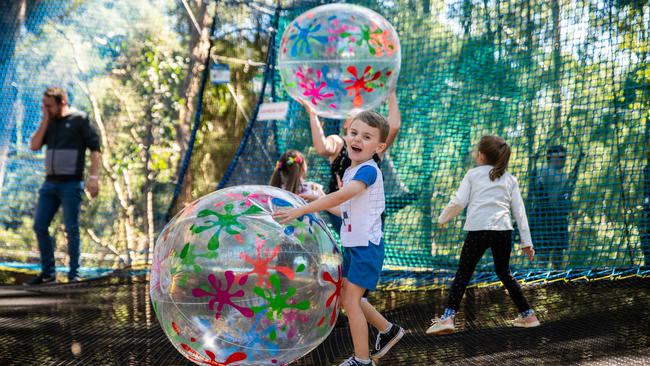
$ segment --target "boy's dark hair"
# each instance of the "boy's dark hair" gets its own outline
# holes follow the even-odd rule
[[[493,166],[493,169],[489,173],[491,181],[493,181],[501,177],[506,171],[511,153],[511,149],[510,148],[503,138],[491,135],[485,135],[480,140],[478,144],[478,151],[485,155],[486,163]]]
[[[294,150],[287,150],[280,158],[277,163],[269,183],[269,185],[287,190],[295,194],[299,194],[300,180],[305,160],[303,155],[300,151]]]
[[[565,148],[561,145],[552,145],[554,146],[550,146],[547,150],[547,158],[550,159],[552,155],[559,154],[566,156],[566,148]]]
[[[390,129],[388,122],[385,117],[378,113],[370,110],[366,111],[362,111],[353,116],[353,120],[359,120],[365,123],[371,127],[379,129],[380,133],[380,142],[384,143],[387,139]]]
[[[65,100],[66,104],[68,102],[68,98],[67,94],[64,89],[63,89],[59,87],[48,87],[44,93],[44,96],[54,98],[54,99],[58,105],[62,104]]]

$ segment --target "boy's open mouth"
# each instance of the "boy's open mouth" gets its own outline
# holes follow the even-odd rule
[[[362,151],[362,148],[361,148],[357,146],[351,146],[351,148],[353,151],[358,153]]]

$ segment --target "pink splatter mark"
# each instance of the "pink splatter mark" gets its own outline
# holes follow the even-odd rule
[[[204,350],[206,356],[201,354],[186,344],[182,343],[181,346],[185,351],[189,353],[187,356],[191,361],[205,365],[214,366],[226,366],[231,364],[235,362],[244,360],[248,357],[245,353],[241,352],[236,352],[230,355],[225,361],[221,362],[216,360],[216,356],[212,351]]]
[[[245,205],[247,207],[251,206],[254,202],[253,200],[257,200],[261,203],[266,204],[269,202],[268,195],[255,193],[251,193],[253,194],[249,194],[246,198],[247,198]]]
[[[215,316],[217,320],[220,318],[222,309],[226,305],[233,307],[246,317],[251,317],[254,315],[251,309],[235,304],[231,299],[236,297],[240,297],[244,296],[244,291],[241,289],[235,292],[229,293],[235,281],[235,274],[231,271],[225,271],[226,285],[222,289],[222,279],[217,280],[217,279],[213,273],[208,276],[208,280],[215,292],[210,292],[206,291],[201,288],[194,288],[192,291],[192,295],[196,297],[202,297],[207,296],[212,297],[208,304],[210,310],[215,310],[215,304],[217,304]],[[243,276],[238,280],[238,284],[241,286],[247,282],[248,276]]]
[[[198,205],[199,201],[200,200],[197,200],[193,202],[184,207],[181,213],[181,217],[185,217],[193,213]]]
[[[335,18],[331,23],[332,27],[328,28],[327,31],[330,35],[328,38],[329,41],[334,41],[344,33],[348,32],[357,32],[359,28],[352,26],[346,24],[340,25],[339,20]]]
[[[294,324],[298,322],[303,323],[307,323],[310,319],[309,315],[302,312],[297,311],[293,310],[289,311],[283,313],[283,318],[287,327],[286,335],[289,339],[293,338],[297,333],[299,329]]]
[[[330,98],[334,96],[334,93],[323,93],[320,91],[328,85],[325,82],[320,80],[323,76],[321,71],[317,70],[315,74],[316,76],[316,80],[312,80],[306,76],[302,69],[296,72],[296,76],[300,79],[299,85],[303,90],[303,95],[309,99],[313,105],[317,105],[318,102],[324,99]],[[308,68],[307,71],[308,74],[312,74],[314,69]]]
[[[255,202],[252,200],[257,200],[261,203],[265,204],[268,203],[268,195],[264,194],[254,193],[246,195],[239,193],[227,193],[226,196],[234,200],[242,201],[245,200],[244,206],[248,207],[252,206]]]

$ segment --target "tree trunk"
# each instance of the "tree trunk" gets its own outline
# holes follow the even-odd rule
[[[106,172],[118,200],[119,206],[119,218],[123,223],[125,231],[125,239],[127,250],[127,265],[132,264],[131,250],[137,242],[137,238],[134,231],[135,219],[133,206],[127,192],[130,191],[127,180],[125,180],[126,188],[122,188],[118,175],[114,170],[111,164],[111,160],[113,159],[112,146],[104,125],[100,107],[96,98],[85,83],[75,77],[75,82],[86,96],[89,99],[95,122],[99,130],[102,146],[101,162],[103,170]],[[81,67],[75,45],[61,28],[57,29],[70,46],[77,70],[81,73]]]
[[[155,241],[153,211],[153,197],[152,188],[154,181],[153,173],[151,167],[151,152],[150,150],[154,142],[152,130],[154,127],[151,122],[151,114],[149,113],[147,125],[148,125],[145,129],[145,135],[143,143],[144,149],[143,148],[144,171],[145,182],[143,186],[143,191],[145,199],[144,216],[144,222],[143,224],[146,237],[145,263],[149,263],[149,258],[153,251]]]
[[[200,83],[202,74],[204,70],[204,65],[207,58],[210,45],[210,36],[209,31],[212,21],[212,17],[207,10],[207,2],[196,0],[196,17],[201,29],[201,35],[198,34],[193,26],[190,28],[193,29],[190,46],[192,49],[192,53],[190,65],[190,70],[184,84],[184,91],[180,94],[185,96],[186,105],[180,110],[179,124],[177,131],[177,141],[181,147],[181,160],[186,155],[190,128],[192,124],[192,118],[195,114],[197,102],[202,101],[194,101],[201,87]],[[191,171],[188,167],[183,178],[183,184],[178,198],[172,213],[178,212],[183,207],[185,203],[191,200],[192,178]],[[180,163],[176,170],[180,173],[181,165]]]
[[[530,182],[529,187],[534,187],[535,174],[531,174],[536,168],[538,157],[534,152],[535,138],[535,128],[533,120],[532,107],[535,96],[535,91],[533,83],[532,73],[533,57],[532,59],[533,49],[533,34],[534,28],[532,2],[535,0],[527,0],[526,6],[525,52],[524,61],[526,65],[527,72],[521,73],[527,78],[524,89],[526,102],[524,103],[523,118],[527,140],[526,144],[528,156],[529,157],[527,171],[529,175]]]
[[[647,148],[650,144],[650,93],[646,93],[645,108],[645,130],[642,148],[644,158],[641,161],[645,160],[645,166],[642,173],[643,208],[640,217],[641,221],[639,225],[641,247],[643,252],[644,265],[646,269],[650,269],[650,149]],[[648,39],[648,24],[643,25],[643,43],[646,45],[650,43],[650,39]],[[648,49],[646,46],[641,55],[641,65],[648,65]],[[640,19],[646,19],[645,7],[641,11]]]
[[[552,0],[551,7],[553,28],[552,32],[553,44],[553,50],[552,54],[553,62],[552,92],[553,110],[553,137],[560,137],[562,134],[562,110],[561,87],[561,77],[562,71],[561,50],[560,27],[560,9],[559,0]]]

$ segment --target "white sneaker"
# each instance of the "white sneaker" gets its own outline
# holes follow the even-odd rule
[[[376,366],[376,363],[371,358],[370,363],[364,364],[356,360],[357,359],[353,356],[351,357],[339,365],[340,366]]]
[[[431,326],[426,330],[426,334],[430,334],[439,335],[452,333],[456,330],[452,319],[450,323],[443,322],[440,318],[435,318],[431,320]]]
[[[513,320],[513,325],[517,327],[529,328],[536,327],[540,325],[539,321],[534,314],[524,318],[520,315],[516,316],[518,317]]]

